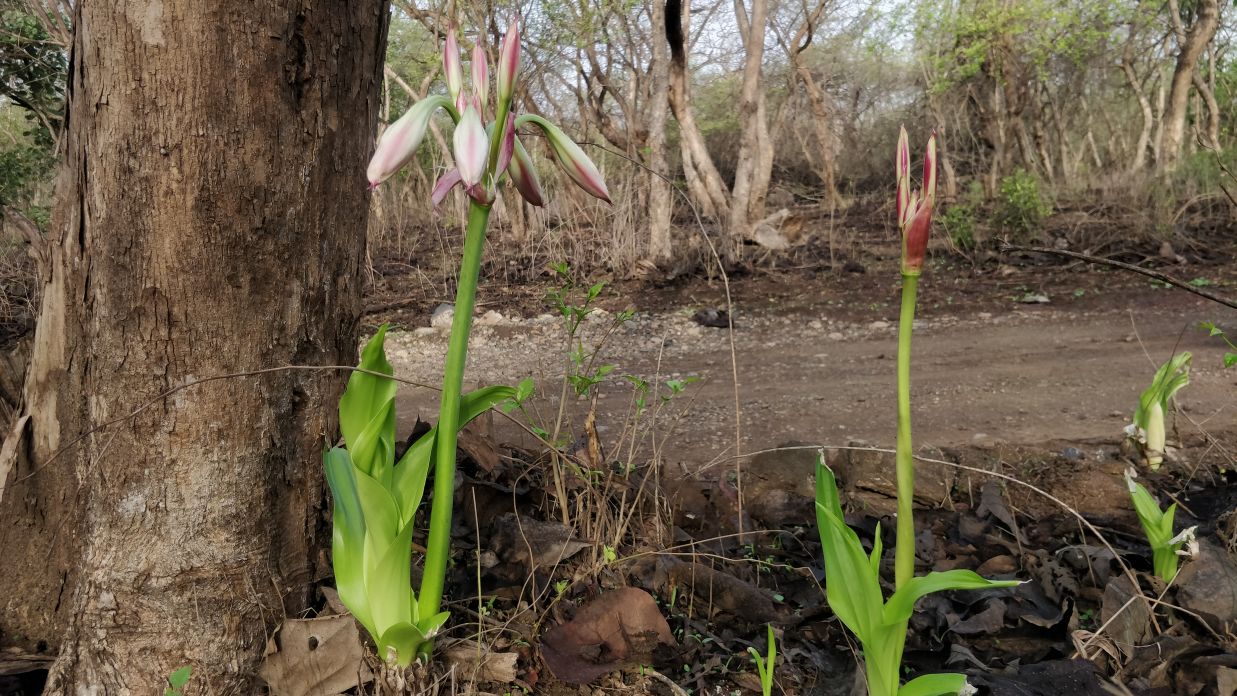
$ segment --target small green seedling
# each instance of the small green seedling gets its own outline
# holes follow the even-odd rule
[[[1169,505],[1167,509],[1162,511],[1152,495],[1142,485],[1135,482],[1131,475],[1127,473],[1126,479],[1135,509],[1153,553],[1153,566],[1156,576],[1166,583],[1171,582],[1178,571],[1178,556],[1192,556],[1198,546],[1195,537],[1196,526],[1188,528],[1175,536],[1173,532],[1176,503]]]
[[[773,688],[776,657],[776,639],[773,627],[767,624],[767,657],[762,657],[758,651],[751,646],[747,649],[756,665],[761,684],[762,696],[771,696]]]
[[[955,570],[911,577],[885,601],[879,577],[882,548],[879,526],[876,534],[872,554],[865,553],[858,535],[845,523],[834,474],[823,462],[823,455],[816,467],[816,511],[825,562],[827,600],[835,614],[854,634],[863,648],[869,696],[943,696],[971,692],[963,674],[926,674],[900,686],[899,677],[908,624],[917,600],[937,591],[998,588],[1018,585],[1018,581],[990,581],[969,570]]]
[[[1224,330],[1219,327],[1213,322],[1208,321],[1201,324],[1202,329],[1208,331],[1209,337],[1218,337],[1226,343],[1229,350],[1225,352],[1223,359],[1223,364],[1226,369],[1231,367],[1237,364],[1237,346],[1229,339]]]
[[[192,676],[192,666],[184,666],[172,672],[167,678],[169,686],[164,692],[164,696],[182,696],[182,690]]]
[[[1142,447],[1145,461],[1152,470],[1158,470],[1163,461],[1166,439],[1165,414],[1170,399],[1181,389],[1189,383],[1189,369],[1192,356],[1190,352],[1183,352],[1175,355],[1157,370],[1150,386],[1141,394],[1132,425],[1126,430]]]

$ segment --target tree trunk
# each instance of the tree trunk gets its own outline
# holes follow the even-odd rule
[[[1199,58],[1216,33],[1219,13],[1218,0],[1198,0],[1195,21],[1184,32],[1180,26],[1178,3],[1174,0],[1170,0],[1168,9],[1178,33],[1178,54],[1163,120],[1164,125],[1160,150],[1160,170],[1167,172],[1175,170],[1179,162],[1185,134],[1185,124],[1188,108],[1189,96]]]
[[[726,234],[721,247],[723,258],[731,262],[738,258],[742,241],[751,235],[753,204],[763,197],[757,186],[761,162],[761,148],[768,140],[761,88],[761,84],[767,5],[766,0],[753,0],[749,17],[742,0],[734,0],[734,10],[745,45],[745,59],[742,84],[738,107],[738,119],[740,126],[740,144],[730,205],[730,215]]]
[[[669,98],[671,109],[679,126],[685,172],[695,172],[695,177],[689,179],[689,188],[699,205],[707,211],[711,210],[718,219],[725,219],[729,214],[729,199],[725,185],[709,154],[699,127],[695,121],[690,99],[690,80],[686,58],[686,30],[689,25],[690,0],[667,0],[665,7],[667,29],[666,33],[671,51]]]
[[[670,184],[664,179],[668,176],[666,152],[665,124],[669,98],[669,42],[665,40],[666,13],[663,2],[656,0],[651,5],[652,37],[652,64],[650,72],[653,82],[653,89],[648,108],[649,188],[649,217],[650,237],[648,255],[653,262],[665,262],[672,259],[671,228],[672,209]]]
[[[283,366],[354,363],[367,205],[363,166],[373,146],[386,24],[386,0],[283,3],[247,0],[78,3],[70,73],[68,120],[43,298],[25,390],[29,436],[0,508],[5,635],[62,648],[46,689],[48,694],[162,694],[168,673],[187,664],[194,668],[189,694],[251,694],[260,690],[254,672],[273,624],[307,606],[325,538],[320,453],[335,431],[334,406],[346,375],[329,371],[281,371],[185,386],[211,376]]]

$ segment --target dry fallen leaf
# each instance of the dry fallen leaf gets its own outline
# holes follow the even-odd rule
[[[447,660],[455,669],[459,677],[470,682],[483,682],[511,683],[517,679],[516,668],[519,655],[514,652],[496,652],[474,640],[461,640],[444,648],[443,653]]]
[[[582,608],[572,621],[552,628],[543,637],[541,645],[542,655],[547,665],[558,679],[571,684],[587,683],[618,668],[627,661],[648,656],[660,645],[672,645],[674,640],[669,627],[651,595],[637,588],[625,587],[603,594]]]
[[[304,620],[287,620],[268,643],[266,658],[259,671],[259,675],[269,685],[272,696],[333,696],[370,681],[372,676],[363,660],[364,653],[356,623],[351,615],[336,615]]]

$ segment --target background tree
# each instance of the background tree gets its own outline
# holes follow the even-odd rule
[[[363,167],[373,145],[387,13],[384,0],[306,5],[231,0],[209,3],[169,0],[159,2],[81,3],[75,16],[67,122],[39,316],[25,389],[24,438],[0,502],[4,631],[6,640],[61,649],[47,693],[161,693],[171,670],[192,664],[195,693],[250,694],[258,689],[253,672],[273,623],[308,604],[322,540],[321,450],[335,431],[332,413],[345,375],[327,371],[281,371],[207,382],[159,399],[160,394],[209,376],[285,366],[351,364],[355,359],[367,199]]]

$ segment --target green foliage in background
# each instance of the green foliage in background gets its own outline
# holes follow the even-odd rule
[[[998,220],[1002,227],[1016,239],[1023,239],[1037,232],[1043,219],[1052,212],[1052,205],[1041,190],[1038,179],[1024,170],[1018,170],[1001,180],[999,189],[1000,201]]]

